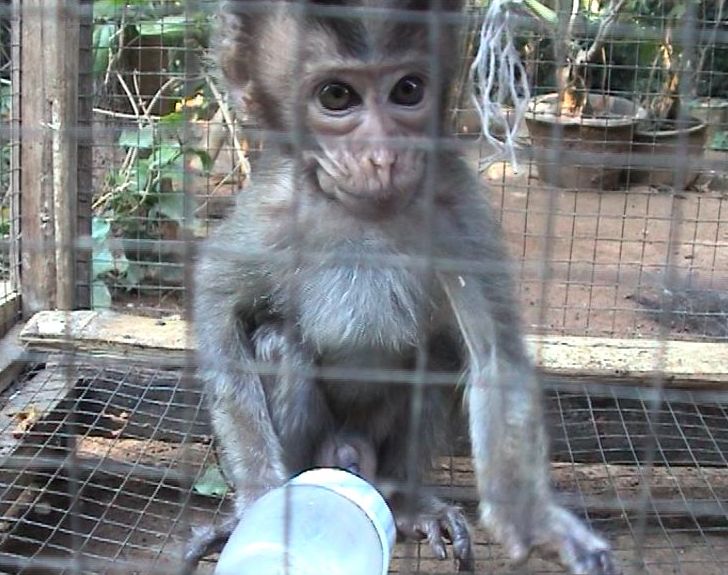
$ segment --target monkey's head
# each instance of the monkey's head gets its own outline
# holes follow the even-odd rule
[[[427,141],[442,136],[447,106],[448,89],[459,62],[459,45],[456,27],[450,24],[432,26],[430,9],[434,3],[430,0],[309,1],[302,12],[302,2],[229,0],[224,5],[218,51],[222,72],[234,97],[244,99],[265,128],[289,137],[298,136],[298,146],[288,145],[287,151],[300,150],[303,164],[316,189],[359,213],[369,211],[384,212],[405,204],[424,186]],[[442,14],[451,14],[462,7],[462,0],[442,0]]]

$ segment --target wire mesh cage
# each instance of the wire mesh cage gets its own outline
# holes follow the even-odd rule
[[[0,347],[0,569],[9,573],[182,573],[185,548],[196,526],[218,525],[236,513],[232,490],[221,475],[206,394],[198,378],[190,324],[197,247],[233,212],[237,196],[249,192],[257,167],[279,138],[300,146],[301,128],[271,133],[258,123],[253,109],[223,81],[215,59],[219,44],[218,2],[203,0],[67,0],[3,0],[0,4],[0,226],[4,237],[0,266],[0,329],[7,334]],[[723,0],[477,1],[460,13],[423,17],[430,30],[456,23],[462,46],[456,73],[448,87],[447,136],[425,139],[432,150],[457,149],[483,184],[514,264],[519,308],[543,384],[552,478],[560,501],[610,542],[622,572],[707,574],[728,572],[728,267],[726,199],[728,183],[728,8]],[[541,554],[517,566],[478,520],[478,494],[466,422],[458,418],[418,489],[459,505],[472,524],[476,572],[562,572],[562,567]],[[523,68],[492,81],[494,62],[481,67],[488,17],[500,5]],[[426,542],[398,541],[389,568],[391,573],[455,573],[457,562],[438,560]],[[421,365],[393,374],[374,359],[343,372],[343,377],[414,387],[434,375]],[[342,2],[289,2],[302,18],[319,10],[344,22],[370,13]],[[244,12],[265,15],[283,2],[231,2]],[[510,87],[496,117],[483,112],[481,102]],[[202,560],[196,571],[213,573],[217,554]],[[437,68],[437,41],[423,58]],[[388,19],[407,18],[406,10],[383,11]],[[300,89],[301,78],[291,78],[291,93]],[[424,221],[419,236],[432,235]],[[461,384],[458,373],[445,383]]]

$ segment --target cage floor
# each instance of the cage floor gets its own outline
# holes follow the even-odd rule
[[[230,512],[230,500],[200,495],[193,488],[195,481],[214,460],[201,394],[181,373],[134,368],[66,367],[48,365],[28,372],[0,397],[0,458],[0,573],[175,573],[191,525],[207,524]],[[564,501],[612,542],[625,573],[675,573],[709,575],[728,572],[728,394],[675,393],[651,411],[649,394],[607,386],[597,392],[581,387],[550,389],[547,406],[553,441],[553,476]],[[475,523],[474,478],[464,440],[454,438],[452,454],[435,461],[431,483],[460,502]],[[452,561],[435,561],[426,545],[397,545],[391,567],[393,573],[454,573]],[[475,530],[478,572],[513,572],[500,550],[480,528]],[[534,557],[520,572],[563,572],[557,564]],[[199,573],[212,573],[215,558],[200,565]]]

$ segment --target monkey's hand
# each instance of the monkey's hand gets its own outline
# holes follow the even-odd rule
[[[423,497],[417,504],[415,514],[408,513],[407,504],[403,498],[395,497],[389,502],[393,510],[396,520],[397,530],[404,536],[415,541],[426,540],[437,558],[442,559],[447,559],[446,541],[451,541],[453,550],[453,555],[458,564],[458,571],[463,572],[473,572],[475,567],[471,536],[467,520],[459,507],[448,505],[436,498]]]
[[[608,543],[593,533],[576,517],[566,509],[553,502],[533,506],[525,513],[520,505],[500,505],[484,502],[481,506],[481,517],[483,522],[504,546],[512,559],[517,563],[525,562],[533,549],[537,548],[547,556],[557,556],[563,565],[574,575],[616,575],[620,573]],[[542,500],[550,498],[543,495]]]

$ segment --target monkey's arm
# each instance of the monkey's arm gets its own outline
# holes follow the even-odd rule
[[[467,351],[469,427],[481,503],[481,519],[516,561],[524,561],[535,546],[557,553],[563,563],[572,573],[616,574],[608,544],[592,533],[573,515],[554,501],[550,485],[546,440],[543,422],[541,390],[530,362],[526,355],[515,326],[499,326],[496,307],[482,290],[488,289],[478,277],[440,273],[439,277],[456,318]],[[510,328],[516,335],[504,333]]]
[[[287,477],[279,440],[274,432],[261,379],[255,368],[255,358],[245,323],[252,320],[256,305],[265,291],[259,263],[252,260],[254,252],[247,250],[243,255],[233,247],[243,245],[254,246],[255,242],[244,237],[227,238],[228,233],[221,233],[216,241],[205,244],[197,271],[197,281],[195,297],[195,323],[198,351],[199,370],[208,396],[212,424],[219,444],[221,460],[225,473],[235,486],[239,511],[266,491],[283,483]]]

